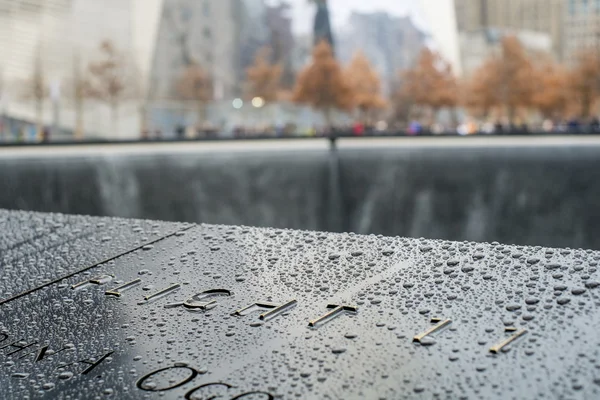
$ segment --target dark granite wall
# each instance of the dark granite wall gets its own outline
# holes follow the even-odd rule
[[[320,150],[297,150],[199,153],[107,154],[61,157],[0,157],[0,208],[4,208],[181,221],[263,226],[330,231],[348,231],[377,234],[567,247],[600,248],[600,213],[596,204],[600,196],[600,146],[552,146],[537,148],[529,146],[465,146],[437,147],[413,146],[385,148],[340,148],[334,151]]]

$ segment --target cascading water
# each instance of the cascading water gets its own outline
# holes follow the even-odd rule
[[[321,140],[318,145],[306,145],[293,141],[275,145],[254,144],[231,151],[228,144],[212,145],[215,149],[197,144],[179,148],[145,146],[145,151],[88,150],[82,155],[75,149],[66,151],[51,149],[52,157],[29,151],[17,156],[6,151],[0,153],[0,208],[170,220],[378,234],[568,247],[600,248],[600,213],[596,211],[600,190],[600,142],[534,146],[515,141],[475,146],[457,139],[450,145],[436,145],[433,138],[430,142],[374,146],[348,145],[342,140],[332,150]]]

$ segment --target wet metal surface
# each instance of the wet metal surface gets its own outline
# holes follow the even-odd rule
[[[16,211],[0,210],[0,304],[15,296],[34,290],[57,279],[82,270],[95,264],[170,235],[190,225],[186,224],[139,220],[134,221],[117,218],[91,218],[83,216],[73,216]]]
[[[99,247],[115,253],[111,260],[0,305],[0,392],[2,398],[237,399],[467,399],[555,398],[594,399],[600,397],[600,277],[597,268],[600,252],[455,242],[206,225],[187,227],[165,224],[165,238],[140,248],[141,239],[125,254],[103,241],[75,247],[63,274],[83,269],[94,263],[85,257]],[[132,219],[119,225],[124,233],[143,223]],[[60,252],[42,255],[48,269]],[[109,219],[85,218],[92,226]],[[40,272],[23,268],[23,278]],[[9,246],[11,235],[3,234],[4,246]],[[26,233],[15,232],[15,237],[28,237]],[[26,223],[12,229],[27,230]]]

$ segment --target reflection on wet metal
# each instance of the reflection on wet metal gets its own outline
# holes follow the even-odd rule
[[[496,354],[500,352],[507,346],[521,337],[527,333],[527,330],[523,329],[500,343],[491,347],[489,352]]]
[[[430,335],[443,329],[448,326],[453,322],[449,319],[442,321],[438,318],[432,318],[431,322],[438,322],[438,324],[430,328],[424,332],[415,336],[414,335],[413,341],[416,342],[421,342],[421,340]]]
[[[164,289],[158,291],[158,292],[145,296],[144,295],[144,300],[148,302],[149,301],[165,296],[178,289],[181,287],[181,283],[176,283]]]
[[[114,277],[113,275],[105,274],[103,274],[87,280],[72,285],[71,288],[75,290],[88,285],[89,284],[102,285],[107,283],[111,281]]]
[[[316,319],[309,322],[308,326],[315,328],[322,325],[339,316],[343,314],[349,314],[353,315],[358,312],[358,308],[353,306],[347,306],[334,304],[330,304],[326,307],[332,310],[324,315]]]
[[[106,291],[104,295],[109,295],[113,296],[120,297],[122,296],[122,292],[128,290],[137,285],[141,283],[143,281],[139,278],[138,278],[134,280],[126,283],[114,289]]]

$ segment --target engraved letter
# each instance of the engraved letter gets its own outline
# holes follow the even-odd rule
[[[415,336],[414,335],[413,341],[421,343],[422,340],[426,337],[430,335],[443,329],[448,326],[453,322],[449,319],[442,321],[436,318],[435,318],[431,321],[434,322],[438,322],[438,324],[430,328],[424,332]]]
[[[74,290],[89,285],[87,284],[101,285],[105,284],[111,281],[114,277],[114,276],[106,274],[104,274],[92,278],[88,280],[83,281],[73,285],[70,287]]]
[[[89,365],[86,369],[81,372],[81,375],[87,375],[111,355],[115,352],[114,351],[110,351],[96,360],[92,358],[78,361],[62,366],[58,367],[58,369],[63,369],[69,366],[79,363]]]
[[[192,400],[192,398],[193,394],[199,390],[200,390],[207,387],[218,386],[224,386],[227,390],[232,388],[235,387],[226,383],[216,382],[215,383],[211,383],[203,384],[197,387],[192,389],[186,393],[184,397],[185,397],[186,400]],[[215,398],[217,397],[213,397],[213,399]]]
[[[357,307],[340,305],[336,304],[330,304],[326,307],[332,310],[324,315],[316,319],[309,322],[308,326],[312,328],[316,328],[322,325],[343,314],[349,314],[353,315],[357,313],[358,309]]]
[[[4,345],[5,346],[0,347],[0,351],[6,348],[13,347],[17,349],[6,354],[8,356],[10,356],[34,345],[38,343],[37,342],[33,342],[29,344],[23,344],[26,343],[21,340],[19,340],[12,343]]]
[[[167,391],[184,385],[194,379],[199,373],[196,369],[188,366],[178,365],[167,367],[151,372],[139,379],[136,384],[139,389],[146,391],[158,392]],[[154,375],[164,371],[170,370],[172,369],[185,369],[189,371],[190,375],[186,378],[178,382],[174,383],[170,386],[164,387],[160,387],[152,385],[144,385],[145,381]]]
[[[275,400],[274,396],[269,393],[261,391],[253,391],[255,392],[250,392],[244,393],[233,398],[230,400],[238,400],[244,398],[248,396],[255,395],[262,395],[266,396],[265,399],[266,400]]]
[[[123,291],[127,290],[140,283],[142,279],[138,278],[137,279],[119,286],[116,288],[105,292],[105,295],[110,295],[118,297],[121,297]]]
[[[286,311],[296,306],[297,300],[294,299],[280,305],[268,302],[258,302],[236,311],[231,315],[238,316],[245,316],[251,313],[262,310],[269,310],[262,313],[259,317],[260,321],[261,320],[267,321],[276,317],[280,315]]]
[[[49,357],[65,350],[66,350],[70,349],[68,347],[64,347],[61,349],[57,351],[51,351],[53,350],[48,351],[49,349],[49,345],[45,345],[37,350],[38,351],[35,350],[19,357],[19,359],[21,359],[25,358],[34,354],[36,354],[34,361],[34,362],[38,362],[42,360],[47,357]]]

